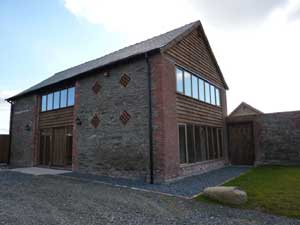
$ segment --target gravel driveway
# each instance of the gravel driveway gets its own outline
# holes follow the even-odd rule
[[[300,224],[300,220],[295,220],[269,215],[254,211],[244,211],[215,205],[211,205],[189,200],[133,190],[96,183],[67,178],[62,176],[35,176],[6,171],[0,171],[0,224],[26,225],[33,224],[51,224],[55,225],[66,224],[74,225],[79,224],[85,225],[92,224],[161,224],[191,224],[222,225],[241,224],[246,225],[250,224],[293,225]]]

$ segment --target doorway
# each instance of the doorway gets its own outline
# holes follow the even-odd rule
[[[56,128],[49,128],[40,130],[40,142],[39,163],[42,165],[57,167],[67,167],[72,165],[72,142],[73,138],[72,131],[72,127],[58,127]]]
[[[254,163],[255,158],[254,147],[253,128],[253,124],[249,122],[250,123],[236,123],[228,124],[228,134],[229,156],[229,161],[230,159],[232,165],[253,165]]]

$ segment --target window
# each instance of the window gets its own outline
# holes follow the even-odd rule
[[[58,91],[59,92],[55,92],[54,95],[54,102],[53,109],[58,109],[60,106],[60,92]]]
[[[41,98],[41,110],[42,112],[51,110],[56,109],[63,108],[69,106],[73,106],[75,102],[75,89],[73,86],[72,88],[66,89],[65,89],[44,95]]]
[[[193,163],[195,162],[195,158],[194,141],[194,126],[189,124],[187,126],[187,146],[188,150],[187,148],[188,158],[188,163]]]
[[[53,93],[49,94],[48,93],[47,100],[47,110],[52,110],[53,108]]]
[[[218,88],[216,88],[216,105],[218,106],[222,105],[219,103],[221,102],[220,99],[220,92]]]
[[[179,125],[179,141],[180,157],[180,163],[186,163],[187,159],[186,158],[186,126],[184,125]]]
[[[73,106],[75,102],[75,88],[73,87],[71,88],[69,88],[68,91],[68,106]]]
[[[63,90],[60,92],[60,107],[62,108],[67,106],[67,89]]]
[[[180,159],[180,163],[192,163],[209,160],[220,159],[223,157],[223,143],[222,128],[213,127],[196,125],[190,124],[181,124],[177,127],[179,128],[179,145]]]
[[[211,102],[210,99],[210,84],[206,82],[205,83],[205,101],[206,103],[210,103]]]
[[[210,89],[211,99],[211,104],[215,105],[216,103],[215,88],[214,86],[210,85]]]
[[[42,97],[42,104],[41,111],[43,112],[47,110],[47,96],[45,95],[43,96]]]
[[[192,97],[197,99],[199,98],[198,93],[199,89],[198,88],[198,79],[197,77],[193,75],[192,78]]]
[[[199,100],[204,101],[205,101],[205,94],[204,85],[204,81],[200,79],[199,80]]]
[[[182,93],[184,92],[183,87],[184,86],[183,83],[183,71],[178,68],[176,68],[176,77],[177,87],[177,91]]]
[[[220,96],[220,90],[215,86],[211,84],[207,81],[205,81],[195,74],[193,74],[178,67],[176,67],[176,91],[185,95],[213,105],[219,106],[221,105]]]
[[[190,96],[192,95],[191,84],[191,74],[185,71],[184,72],[184,85],[185,95]]]

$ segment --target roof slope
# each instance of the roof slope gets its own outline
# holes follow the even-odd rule
[[[111,53],[99,58],[92,60],[57,73],[49,78],[14,96],[6,100],[12,100],[23,95],[36,91],[47,86],[52,85],[57,83],[74,77],[92,70],[106,66],[129,58],[166,47],[171,43],[176,42],[180,38],[194,29],[199,26],[203,29],[201,25],[200,21],[194,22],[160,35],[135,44],[121,49],[117,51]],[[221,75],[224,82],[225,86],[227,86],[223,77],[222,72]],[[218,68],[217,61],[216,63]]]
[[[252,115],[262,114],[264,113],[259,110],[244,102],[242,102],[239,106],[230,113],[229,117],[239,116]]]

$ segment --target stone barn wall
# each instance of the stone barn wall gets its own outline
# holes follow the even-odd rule
[[[76,149],[76,170],[83,172],[120,177],[127,177],[144,179],[148,179],[149,169],[149,147],[148,104],[147,69],[145,59],[142,58],[133,62],[116,66],[106,71],[95,72],[94,74],[77,81],[76,88],[76,96],[75,117],[79,119],[83,123],[80,125],[75,125]],[[108,76],[104,73],[108,72]]]

